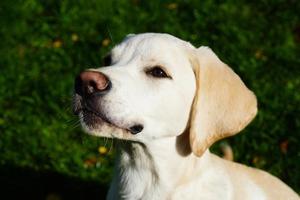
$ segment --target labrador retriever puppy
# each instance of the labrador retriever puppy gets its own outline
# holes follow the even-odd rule
[[[118,143],[119,152],[112,182],[107,199],[150,200],[193,200],[198,199],[221,200],[241,199],[245,200],[282,199],[299,199],[298,195],[279,179],[263,171],[225,160],[209,152],[209,147],[218,140],[238,133],[253,119],[257,112],[257,103],[255,95],[247,88],[237,74],[219,59],[212,50],[207,47],[196,48],[189,43],[167,34],[145,33],[146,34],[129,35],[109,53],[105,60],[105,67],[94,69],[89,69],[79,74],[75,81],[74,111],[79,117],[84,130],[91,135],[127,140]]]

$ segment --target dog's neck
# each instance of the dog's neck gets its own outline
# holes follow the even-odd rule
[[[120,141],[120,149],[115,170],[113,181],[109,194],[109,199],[167,199],[170,197],[163,196],[189,180],[191,180],[197,171],[201,172],[201,163],[207,156],[203,155],[200,159],[195,157],[190,151],[189,146],[178,144],[178,141],[182,142],[183,140],[176,137],[171,137],[152,141],[147,144]],[[161,187],[168,191],[160,191]],[[177,149],[180,145],[181,149]],[[194,162],[194,166],[190,164]],[[171,184],[169,180],[173,180]]]

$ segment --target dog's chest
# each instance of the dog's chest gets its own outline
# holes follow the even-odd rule
[[[166,187],[162,187],[161,182],[159,178],[157,173],[156,168],[152,159],[145,148],[139,144],[132,144],[124,148],[119,155],[117,168],[115,176],[117,176],[118,181],[110,187],[118,188],[119,199],[141,199],[145,200],[166,199],[165,196],[161,196],[166,192],[161,190]]]

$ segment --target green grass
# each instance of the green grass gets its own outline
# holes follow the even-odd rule
[[[101,67],[101,57],[114,45],[129,33],[152,32],[166,32],[191,42],[196,46],[205,45],[210,46],[224,62],[230,65],[256,94],[259,102],[259,112],[255,120],[241,134],[226,140],[232,146],[237,161],[266,170],[279,177],[300,193],[300,154],[299,147],[300,125],[300,58],[300,2],[292,0],[286,1],[277,0],[231,1],[165,1],[119,0],[109,1],[99,0],[57,1],[53,0],[43,1],[34,0],[16,1],[2,0],[0,4],[0,47],[0,169],[9,167],[31,169],[37,172],[50,171],[70,177],[107,184],[110,180],[114,154],[113,151],[103,155],[98,152],[98,146],[112,147],[111,142],[89,136],[83,134],[70,108],[74,77],[82,70],[89,67]],[[218,150],[218,144],[213,149]]]

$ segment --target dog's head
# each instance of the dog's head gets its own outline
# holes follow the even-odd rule
[[[187,42],[166,34],[146,33],[148,34],[129,35],[107,55],[104,60],[106,66],[96,69],[90,69],[83,72],[76,78],[75,85],[74,110],[79,116],[83,127],[89,133],[95,135],[137,141],[144,143],[165,137],[175,137],[180,135],[186,130],[189,134],[191,148],[194,153],[199,156],[213,143],[217,140],[235,134],[245,127],[253,118],[257,112],[256,99],[252,92],[248,89],[237,75],[227,66],[207,47],[201,47],[197,49]]]

